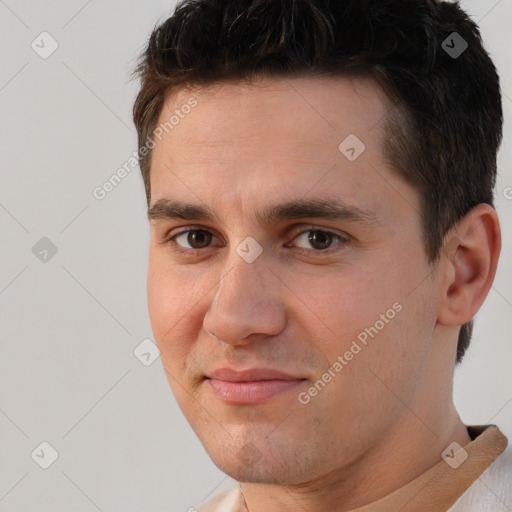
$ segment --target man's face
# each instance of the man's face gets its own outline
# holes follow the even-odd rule
[[[204,89],[182,90],[169,96],[158,121],[163,124],[175,115],[172,125],[153,149],[151,173],[151,237],[148,288],[150,318],[168,380],[181,409],[215,463],[236,480],[288,484],[306,482],[349,465],[414,416],[404,404],[413,404],[426,384],[426,374],[437,313],[437,283],[423,248],[418,194],[391,170],[382,153],[383,125],[389,106],[379,87],[365,80],[303,78],[284,80],[265,80],[253,87],[226,83]],[[181,218],[171,216],[170,202],[188,203],[211,210],[213,218],[194,218],[189,208]],[[341,213],[332,216],[316,214],[309,207],[335,202]],[[278,209],[294,202],[302,203],[303,208]],[[284,215],[263,216],[270,209]],[[224,368],[238,373],[218,372]]]

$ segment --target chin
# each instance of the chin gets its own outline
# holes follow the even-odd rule
[[[305,470],[304,464],[298,464],[294,457],[289,457],[270,447],[271,455],[267,455],[261,451],[252,442],[247,442],[242,447],[229,450],[223,446],[212,448],[207,448],[207,452],[215,465],[223,472],[235,480],[241,482],[280,485],[290,485],[297,484],[307,481],[307,475],[311,473]]]

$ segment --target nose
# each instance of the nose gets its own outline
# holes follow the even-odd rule
[[[209,308],[205,315],[202,328],[223,342],[234,345],[244,345],[255,339],[278,335],[284,329],[286,322],[286,314],[281,295],[284,287],[275,272],[271,270],[263,254],[249,264],[233,250],[233,256],[229,259]]]

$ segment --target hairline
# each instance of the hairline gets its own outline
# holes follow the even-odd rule
[[[157,109],[145,135],[144,140],[152,138],[165,105],[170,96],[177,95],[186,90],[202,91],[213,88],[218,88],[226,84],[246,84],[259,88],[263,88],[255,82],[267,79],[276,81],[299,78],[322,79],[359,79],[373,83],[386,101],[389,109],[385,115],[372,130],[382,123],[382,148],[384,157],[390,169],[407,182],[406,173],[395,165],[389,158],[386,149],[394,150],[391,143],[391,136],[395,134],[401,124],[406,127],[405,131],[410,132],[411,112],[396,90],[376,73],[372,72],[372,68],[363,69],[345,69],[329,71],[325,70],[312,71],[270,72],[261,71],[254,74],[230,75],[213,80],[189,79],[167,86],[160,91],[160,101]],[[149,208],[151,197],[151,169],[153,149],[149,149],[147,156],[143,160],[144,164],[143,175],[146,192],[147,205]],[[395,112],[393,116],[388,115],[391,111]],[[420,196],[420,191],[414,186]],[[406,136],[411,139],[409,132]]]

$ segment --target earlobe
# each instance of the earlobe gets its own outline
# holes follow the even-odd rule
[[[438,315],[438,321],[441,325],[452,326],[462,325],[471,320],[482,305],[489,291],[495,276],[501,245],[501,237],[498,217],[496,212],[490,205],[480,204],[471,210],[445,237],[444,249],[441,255],[441,265],[444,270],[444,277],[440,283],[440,295]]]

